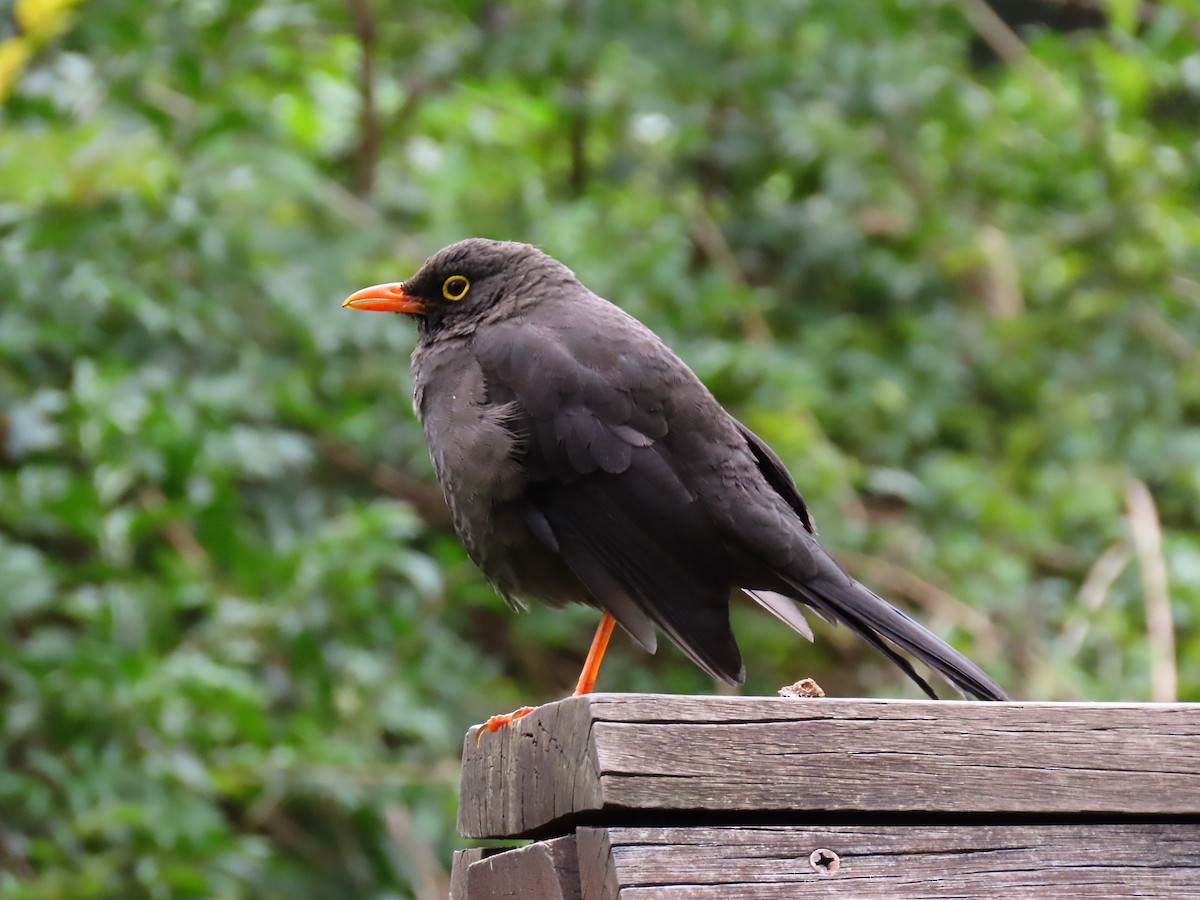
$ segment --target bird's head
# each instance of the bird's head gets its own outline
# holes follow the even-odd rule
[[[378,284],[358,290],[344,301],[343,307],[362,310],[401,313],[417,317],[423,333],[435,332],[451,326],[473,326],[504,304],[503,314],[511,314],[544,294],[547,288],[555,288],[576,280],[568,268],[531,245],[472,238],[447,246],[429,258],[412,277],[400,282]]]

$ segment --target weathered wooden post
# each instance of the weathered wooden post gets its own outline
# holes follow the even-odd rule
[[[1003,703],[711,697],[596,694],[549,704],[497,733],[465,737],[458,830],[470,838],[536,838],[520,849],[460,850],[454,861],[452,898],[578,898],[582,900],[774,897],[1127,897],[1200,898],[1200,704]]]

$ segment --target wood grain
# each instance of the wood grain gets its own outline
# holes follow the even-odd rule
[[[1200,898],[1200,824],[1103,824],[1099,825],[747,827],[580,828],[577,833],[583,900],[663,900],[790,897],[821,898],[1030,898]],[[836,871],[818,871],[811,861],[815,850],[825,859],[837,858]]]
[[[507,837],[531,834],[551,822],[563,820],[582,810],[600,809],[603,805],[597,763],[588,735],[591,725],[591,705],[575,702],[571,700],[546,705],[495,733],[484,733],[477,743],[478,725],[469,731],[464,742],[464,760],[457,828],[464,837]]]
[[[594,694],[549,704],[498,732],[483,735],[476,745],[474,728],[465,738],[459,828],[463,836],[496,838],[555,833],[602,813],[605,824],[635,823],[651,810],[662,822],[687,822],[702,812],[705,822],[746,821],[750,814],[770,814],[774,821],[810,821],[831,814],[902,814],[924,822],[948,815],[1002,816],[1008,821],[1050,816],[1081,821],[1141,816],[1200,816],[1200,704],[998,703]]]
[[[502,852],[492,852],[481,858],[464,858],[461,866],[456,855],[455,875],[458,884],[466,886],[462,894],[455,895],[452,887],[451,900],[563,900],[581,900],[581,895],[574,836],[566,836]]]
[[[449,893],[449,900],[468,900],[467,873],[470,865],[484,858],[485,848],[470,848],[455,851],[453,855]]]

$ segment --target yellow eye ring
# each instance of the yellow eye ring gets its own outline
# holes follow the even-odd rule
[[[445,299],[452,301],[459,301],[466,295],[470,287],[470,283],[468,279],[461,275],[454,275],[447,278],[443,284],[442,289],[442,293]]]

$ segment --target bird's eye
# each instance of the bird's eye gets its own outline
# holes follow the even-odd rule
[[[448,277],[443,284],[442,291],[443,295],[447,300],[454,301],[459,301],[465,296],[469,289],[470,283],[466,277],[458,275]]]

